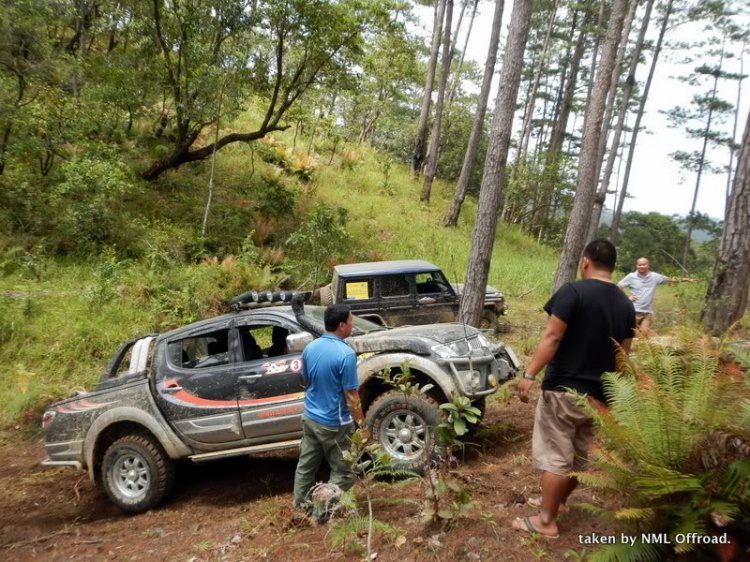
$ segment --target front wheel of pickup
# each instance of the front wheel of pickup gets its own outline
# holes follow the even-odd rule
[[[390,456],[392,469],[423,473],[435,455],[436,427],[442,420],[442,415],[437,402],[430,397],[422,394],[405,397],[403,393],[398,391],[389,391],[376,399],[367,411],[366,420],[371,434],[378,442],[382,450]]]
[[[102,480],[105,491],[112,502],[124,511],[135,513],[146,511],[155,507],[168,495],[173,486],[175,478],[174,465],[158,441],[151,436],[140,434],[131,434],[120,438],[111,445],[104,456],[102,466]]]

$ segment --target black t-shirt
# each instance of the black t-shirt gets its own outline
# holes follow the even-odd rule
[[[594,279],[590,279],[565,284],[555,293],[543,308],[547,313],[555,316],[568,325],[556,354],[548,364],[542,384],[542,390],[562,390],[569,388],[606,402],[601,381],[601,374],[616,370],[616,347],[614,341],[620,344],[626,339],[633,337],[635,325],[635,310],[632,302],[615,284]]]

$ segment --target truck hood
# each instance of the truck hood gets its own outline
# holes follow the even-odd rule
[[[486,289],[485,298],[492,300],[499,299],[503,298],[503,294],[499,292],[499,290],[487,284]],[[462,295],[464,288],[464,283],[450,283],[457,295]]]
[[[419,354],[429,354],[431,348],[436,345],[448,343],[462,339],[474,337],[480,333],[476,328],[456,323],[450,324],[438,324],[415,326],[408,326],[375,332],[370,334],[348,338],[347,343],[359,353],[370,352],[407,350]]]

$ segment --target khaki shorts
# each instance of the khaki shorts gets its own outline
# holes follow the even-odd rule
[[[636,327],[642,332],[648,332],[651,328],[653,321],[653,317],[652,313],[636,313]]]
[[[581,471],[586,467],[589,450],[595,436],[593,418],[576,404],[578,397],[567,392],[543,390],[537,403],[532,442],[532,453],[534,465],[537,469],[558,475],[565,476],[574,471]]]

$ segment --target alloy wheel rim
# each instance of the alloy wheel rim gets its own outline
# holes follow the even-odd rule
[[[112,473],[115,487],[120,495],[132,500],[137,499],[145,495],[151,483],[151,479],[148,466],[144,459],[139,455],[130,453],[119,457],[116,461],[112,469]]]
[[[390,457],[397,460],[413,460],[421,456],[426,448],[427,434],[427,424],[419,414],[410,410],[403,409],[389,413],[380,426],[380,443]]]

